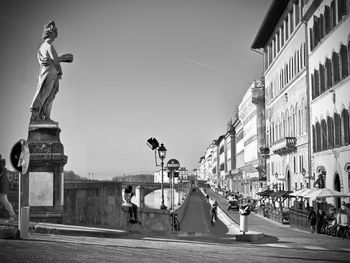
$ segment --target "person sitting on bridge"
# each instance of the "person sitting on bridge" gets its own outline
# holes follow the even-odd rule
[[[124,204],[122,205],[129,207],[130,218],[129,222],[132,223],[136,223],[138,222],[137,213],[137,205],[131,202],[131,200],[134,194],[132,191],[132,187],[133,186],[129,185],[124,189],[123,198]]]

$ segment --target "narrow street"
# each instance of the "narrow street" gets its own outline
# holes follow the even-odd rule
[[[180,235],[184,233],[191,235],[198,235],[196,236],[205,235],[212,235],[217,236],[224,235],[228,230],[226,226],[222,222],[218,220],[215,225],[216,226],[211,226],[210,219],[211,219],[210,210],[210,204],[208,204],[205,198],[199,189],[198,189],[192,193],[185,215],[181,223],[181,231]]]

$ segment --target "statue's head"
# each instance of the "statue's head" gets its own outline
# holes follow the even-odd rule
[[[58,33],[58,31],[54,21],[49,21],[45,26],[44,24],[44,28],[42,38],[45,39],[49,38],[49,37],[51,33],[55,33],[55,37],[57,37]]]

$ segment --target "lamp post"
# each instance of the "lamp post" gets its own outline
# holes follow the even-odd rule
[[[162,197],[160,209],[167,209],[167,208],[164,204],[164,193],[163,180],[163,176],[164,158],[165,158],[167,149],[165,147],[163,143],[161,143],[161,145],[158,149],[158,153],[159,157],[161,160],[161,199]]]

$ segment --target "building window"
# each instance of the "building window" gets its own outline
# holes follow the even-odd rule
[[[340,147],[341,145],[341,119],[339,114],[337,113],[335,113],[334,116],[334,126],[335,130],[334,128],[335,134],[335,147]]]
[[[293,11],[291,11],[290,14],[290,31],[291,35],[294,29],[294,22]]]
[[[326,36],[330,31],[331,27],[331,19],[330,10],[329,6],[325,6],[324,19],[325,28],[325,32]]]
[[[336,14],[335,1],[333,0],[331,3],[331,28],[334,28],[336,25]]]
[[[338,0],[338,22],[342,20],[342,19],[347,13],[347,9],[346,4],[347,6],[347,0]]]
[[[312,125],[312,139],[313,149],[313,153],[316,153],[316,134],[315,125]]]
[[[343,110],[341,114],[342,127],[343,141],[343,145],[349,145],[350,141],[350,131],[349,118],[349,114],[348,110],[344,109]]]
[[[220,148],[219,152],[221,155],[224,151],[224,147],[223,144]]]
[[[302,114],[301,109],[299,109],[298,114],[298,135],[301,135],[302,131]]]
[[[345,45],[341,45],[340,52],[340,59],[341,73],[341,77],[342,79],[347,77],[349,74],[349,67],[348,69],[349,63],[347,53],[347,47]]]
[[[315,75],[311,74],[311,87],[312,95],[312,99],[315,99],[315,85],[314,76]]]
[[[325,91],[325,68],[324,66],[320,64],[319,66],[319,70],[320,84],[320,94],[324,93]]]
[[[326,85],[327,89],[330,89],[332,86],[332,63],[330,59],[326,58],[325,66],[326,68]]]
[[[304,122],[304,132],[308,132],[309,123],[308,122],[308,117],[307,113],[308,115],[307,107],[307,103],[305,103],[304,110],[304,114],[303,118]]]
[[[314,47],[317,46],[317,45],[320,40],[320,36],[319,23],[319,18],[316,16],[312,17],[314,18],[313,21],[314,19],[313,23],[314,22],[313,26],[314,40]]]
[[[316,152],[322,151],[321,150],[321,132],[320,123],[318,122],[316,122],[316,128],[315,126],[316,132],[316,137],[315,135],[316,139],[315,138],[316,145]]]
[[[313,31],[311,27],[309,30],[310,47],[310,51],[312,51],[314,48],[313,40],[314,42]]]
[[[323,39],[324,35],[325,37],[324,28],[324,18],[323,14],[321,14],[319,20],[319,28],[320,40]]]
[[[333,81],[334,85],[338,83],[340,79],[339,64],[339,57],[338,53],[334,52],[333,53],[332,57],[333,73]]]
[[[320,95],[319,82],[319,73],[315,68],[314,72],[314,76],[315,88],[315,97],[318,97]]]
[[[321,122],[321,130],[322,146],[322,151],[327,150],[327,128],[326,121],[323,119]]]
[[[296,128],[297,124],[297,119],[296,121],[297,117],[297,112],[296,114],[297,109],[295,109],[295,112],[293,114],[293,127],[292,132],[293,130],[293,135],[291,136],[296,137],[296,133],[297,129],[296,131],[297,127]]]
[[[297,171],[296,164],[297,166],[296,162],[296,158],[294,155],[293,160],[293,167],[294,171],[292,172],[296,173]]]
[[[296,22],[295,20],[296,23],[294,24],[298,25],[300,21],[300,13],[299,11],[301,7],[300,8],[299,1],[298,1],[294,4],[296,5],[295,8],[296,12],[295,17]]]
[[[334,148],[334,125],[333,120],[329,115],[327,118],[327,126],[328,130],[327,134],[328,136],[328,141],[329,147],[330,149]]]

